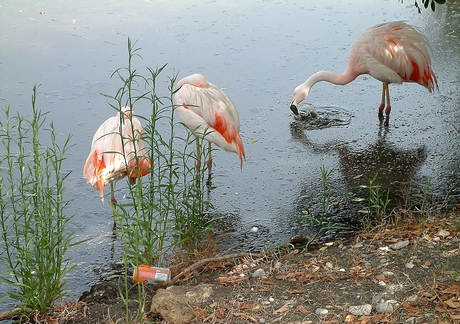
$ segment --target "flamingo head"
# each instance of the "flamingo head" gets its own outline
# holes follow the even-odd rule
[[[296,115],[300,115],[299,114],[297,106],[308,96],[309,90],[311,88],[305,86],[305,84],[301,84],[295,88],[293,95],[293,99],[291,104],[290,107],[291,111]]]

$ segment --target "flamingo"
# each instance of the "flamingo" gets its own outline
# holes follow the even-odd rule
[[[210,149],[212,143],[227,151],[237,153],[240,160],[240,168],[242,168],[243,159],[245,159],[245,153],[243,143],[239,133],[240,127],[240,121],[238,113],[233,103],[230,99],[222,90],[211,83],[201,74],[193,74],[180,80],[177,84],[177,88],[173,98],[175,109],[185,126],[193,133],[196,138],[197,154],[198,161],[200,161],[200,148],[198,138],[202,138],[208,141]],[[211,175],[211,167],[212,163],[210,158],[208,162],[208,181]]]
[[[141,138],[143,130],[140,122],[137,118],[133,116],[133,112],[130,107],[125,106],[114,116],[107,119],[96,131],[93,137],[91,149],[83,169],[83,175],[94,189],[99,189],[102,202],[104,201],[104,187],[106,183],[110,183],[111,197],[112,204],[117,204],[114,194],[114,182],[128,176],[131,184],[136,182],[137,177],[146,175],[150,172],[151,164],[150,160],[146,155],[145,141]]]
[[[309,77],[306,81],[295,88],[290,108],[295,115],[299,115],[297,107],[308,95],[312,86],[320,81],[325,81],[339,85],[344,85],[350,83],[359,75],[368,74],[383,83],[381,104],[378,109],[379,120],[383,122],[383,109],[386,112],[385,126],[388,126],[389,116],[391,109],[389,90],[389,83],[415,82],[427,88],[430,93],[435,87],[439,90],[436,77],[431,67],[430,48],[429,41],[412,26],[402,21],[378,24],[365,30],[357,39],[351,49],[348,64],[343,74],[337,74],[327,71],[319,71]]]

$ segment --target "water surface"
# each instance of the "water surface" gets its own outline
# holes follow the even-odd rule
[[[240,171],[238,156],[219,151],[214,155],[215,189],[212,193],[212,200],[218,211],[229,215],[229,223],[234,229],[234,241],[246,241],[246,249],[259,249],[277,244],[306,229],[295,221],[304,210],[314,212],[317,207],[310,197],[321,194],[320,167],[334,170],[332,177],[334,199],[340,201],[337,216],[360,217],[350,200],[355,186],[379,172],[383,185],[393,185],[407,182],[422,183],[427,176],[436,202],[458,194],[460,101],[459,97],[460,45],[458,0],[419,15],[410,2],[370,0],[362,1],[223,1],[141,1],[131,2],[82,0],[78,4],[62,1],[23,1],[6,2],[0,5],[0,106],[8,105],[24,113],[29,111],[33,84],[41,84],[37,105],[44,111],[48,111],[57,131],[63,134],[72,133],[73,144],[65,168],[72,172],[67,190],[81,238],[89,238],[88,242],[72,249],[69,255],[81,264],[69,277],[70,298],[76,298],[107,272],[111,263],[117,261],[116,247],[111,239],[112,221],[110,206],[100,202],[98,194],[87,185],[81,175],[94,130],[114,112],[100,93],[115,94],[121,83],[110,77],[114,70],[127,65],[127,39],[136,40],[143,60],[136,61],[136,68],[167,66],[159,81],[166,89],[168,76],[200,73],[225,90],[238,108],[241,120],[241,133],[246,149],[247,160]],[[419,85],[390,86],[393,108],[388,129],[380,127],[377,116],[382,84],[368,76],[361,76],[348,86],[337,86],[325,83],[315,85],[305,103],[312,104],[320,111],[348,116],[347,122],[336,127],[308,129],[297,123],[289,109],[293,89],[316,71],[326,69],[340,74],[345,69],[351,44],[361,31],[379,22],[405,20],[417,26],[428,37],[433,47],[433,67],[438,77],[440,93],[431,94]],[[139,107],[137,113],[148,115],[147,108]],[[10,309],[12,305],[7,303],[1,308]],[[254,225],[258,232],[249,231]]]

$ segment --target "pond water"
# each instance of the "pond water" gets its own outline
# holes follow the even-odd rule
[[[0,4],[0,106],[28,113],[33,84],[39,84],[38,108],[49,112],[48,121],[53,121],[57,132],[72,135],[72,146],[65,168],[72,173],[66,190],[71,200],[75,223],[81,226],[78,236],[89,240],[71,250],[69,256],[80,264],[70,277],[67,286],[71,291],[69,298],[76,299],[107,271],[117,259],[116,246],[112,240],[112,214],[109,204],[101,204],[97,191],[92,190],[81,176],[94,130],[114,112],[100,93],[115,94],[121,81],[109,77],[116,69],[127,65],[127,39],[136,40],[143,60],[136,61],[136,68],[167,66],[159,81],[166,87],[169,76],[202,73],[211,82],[225,89],[239,111],[247,159],[240,171],[237,155],[215,151],[213,203],[218,211],[229,215],[227,222],[233,231],[234,242],[247,242],[243,249],[254,250],[278,244],[307,229],[296,221],[304,210],[315,211],[310,195],[321,195],[321,167],[332,170],[333,197],[339,202],[338,215],[352,222],[360,217],[350,199],[356,185],[364,184],[378,172],[381,183],[388,186],[410,182],[423,185],[425,177],[430,178],[430,192],[436,202],[453,201],[459,196],[460,112],[459,86],[460,82],[460,8],[458,0],[438,7],[435,13],[428,10],[418,14],[411,0],[400,4],[397,0],[327,1],[155,1],[84,1],[12,1]],[[312,103],[322,117],[340,121],[324,127],[311,127],[294,119],[289,107],[294,88],[314,72],[325,69],[338,73],[344,71],[351,45],[362,30],[378,23],[403,19],[418,27],[429,39],[433,48],[433,68],[438,78],[440,93],[430,94],[421,86],[410,84],[391,86],[392,108],[389,128],[382,128],[376,118],[382,84],[368,76],[361,76],[346,87],[321,82],[315,86],[301,109]],[[0,309],[11,309],[11,303],[5,302]],[[0,289],[0,299],[5,295],[4,289]],[[136,111],[147,116],[149,111]],[[257,232],[250,231],[253,226],[258,228]]]

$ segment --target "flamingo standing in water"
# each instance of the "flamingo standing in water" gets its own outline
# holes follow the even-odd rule
[[[240,161],[240,169],[245,158],[245,153],[243,143],[239,133],[240,127],[240,121],[238,113],[233,103],[230,99],[222,90],[206,80],[204,76],[200,74],[194,74],[181,79],[177,84],[177,88],[173,98],[175,108],[184,125],[191,130],[196,138],[197,152],[198,161],[200,161],[200,150],[198,138],[203,138],[209,142],[209,148],[212,142],[226,151],[238,153]],[[210,180],[212,163],[211,158],[208,162],[208,175]]]
[[[383,83],[381,102],[378,115],[381,122],[383,121],[383,109],[386,115],[385,123],[388,127],[389,116],[391,109],[389,90],[389,83],[415,82],[427,88],[429,92],[433,91],[434,87],[438,88],[436,76],[431,68],[430,47],[428,40],[413,27],[401,21],[377,24],[365,30],[357,39],[351,49],[347,67],[342,74],[335,74],[328,71],[317,72],[311,76],[303,83],[295,88],[290,109],[298,116],[298,104],[307,97],[312,86],[320,81],[325,81],[340,85],[348,84],[358,76],[364,74],[368,74]]]
[[[83,169],[83,174],[89,184],[100,191],[101,200],[104,201],[104,187],[106,183],[110,183],[111,197],[111,203],[116,204],[117,202],[114,196],[114,182],[128,176],[131,184],[136,182],[137,177],[146,175],[150,172],[151,164],[150,160],[146,155],[147,152],[144,140],[141,138],[143,130],[140,122],[137,118],[133,116],[133,112],[130,107],[122,107],[116,116],[108,118],[96,131],[93,137],[91,150]]]

